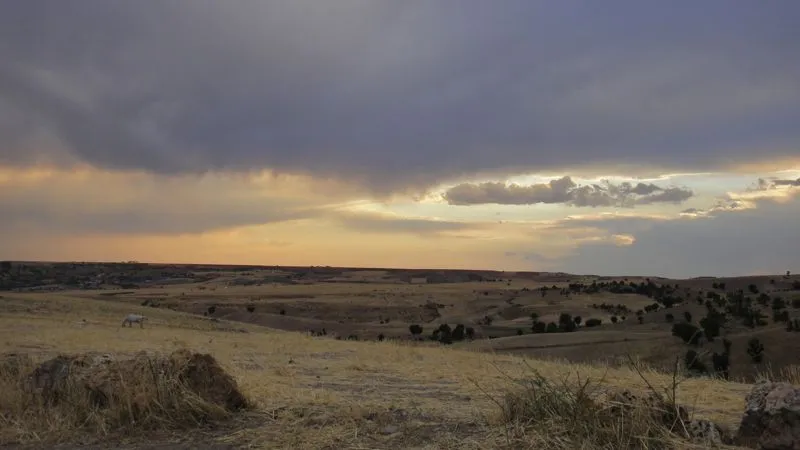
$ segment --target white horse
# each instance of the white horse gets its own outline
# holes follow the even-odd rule
[[[145,316],[136,314],[130,314],[126,316],[121,325],[123,328],[127,323],[129,327],[132,327],[133,323],[139,323],[141,328],[143,328],[144,321],[147,319]]]

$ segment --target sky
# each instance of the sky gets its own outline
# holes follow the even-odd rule
[[[681,277],[771,274],[800,271],[800,52],[800,5],[797,1],[511,0],[496,3],[479,0],[271,0],[136,2],[118,0],[31,0],[0,3],[0,260],[123,261],[281,265],[484,269]]]

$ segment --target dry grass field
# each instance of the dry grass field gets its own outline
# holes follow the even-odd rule
[[[142,351],[166,353],[181,349],[211,354],[233,376],[253,407],[231,418],[188,431],[168,424],[145,431],[134,426],[97,428],[98,421],[77,423],[65,411],[35,410],[22,399],[9,376],[0,392],[0,444],[37,448],[73,448],[76,444],[99,448],[265,448],[341,449],[384,448],[432,449],[467,448],[619,448],[623,439],[634,439],[618,430],[599,438],[581,434],[550,410],[541,421],[510,418],[504,396],[521,391],[520,383],[540,376],[571,392],[587,380],[598,394],[624,388],[643,393],[653,388],[670,393],[678,375],[677,400],[697,415],[736,428],[750,384],[703,377],[686,378],[681,363],[677,374],[664,371],[682,357],[685,346],[657,321],[607,323],[608,314],[589,305],[620,300],[612,294],[562,296],[557,293],[540,294],[539,287],[567,283],[521,278],[492,282],[467,282],[417,285],[400,282],[379,271],[362,271],[333,281],[239,286],[231,282],[244,276],[222,273],[212,280],[175,284],[157,282],[131,289],[54,290],[50,292],[0,292],[0,351],[30,354],[37,362],[62,354],[96,352],[130,356]],[[556,319],[563,310],[587,318],[604,318],[604,326],[570,333],[530,334],[530,312]],[[411,323],[423,324],[426,336],[440,323],[472,325],[481,338],[448,346],[408,340]],[[638,448],[690,448],[691,444],[665,437]],[[121,319],[130,312],[149,316],[144,327],[120,328]],[[629,294],[625,301],[633,311],[653,301],[645,297]],[[790,365],[773,370],[772,374],[798,382]],[[326,327],[330,335],[318,338],[297,332]],[[359,334],[360,341],[335,340],[336,335]],[[475,320],[493,314],[492,326],[477,325]],[[659,351],[661,366],[648,360]],[[750,333],[776,333],[770,326]],[[509,336],[483,340],[490,332]],[[432,310],[424,306],[429,301],[443,306]],[[524,322],[527,335],[515,336]],[[261,279],[264,273],[251,273],[245,277]],[[768,373],[769,365],[753,369]],[[157,307],[142,305],[149,298]],[[380,332],[387,341],[373,340]]]

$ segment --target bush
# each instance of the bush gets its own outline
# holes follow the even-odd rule
[[[380,341],[384,341],[385,337],[383,333],[379,334],[377,338],[379,342]]]
[[[524,334],[524,331],[521,329],[519,328],[516,330],[516,334],[520,336]]]
[[[446,345],[449,345],[453,343],[452,334],[452,333],[448,327],[443,329],[440,328],[438,335],[439,339],[439,342]]]
[[[688,370],[695,373],[700,374],[704,374],[708,373],[706,365],[700,360],[698,353],[693,349],[689,349],[685,355],[684,361]]]
[[[250,305],[246,308],[249,313],[253,313],[255,310],[255,306],[251,305]]]
[[[423,329],[420,325],[416,324],[413,324],[409,326],[409,330],[412,335],[417,336],[422,334],[423,333]]]
[[[730,353],[731,341],[724,339],[723,342],[725,349],[725,351],[721,354],[714,352],[712,356],[712,360],[715,373],[720,376],[724,379],[729,379]]]
[[[570,332],[574,331],[577,327],[571,315],[567,313],[562,313],[559,317],[559,329],[563,332]]]
[[[465,328],[465,332],[467,339],[472,340],[473,340],[475,336],[475,332],[474,328],[470,327]]]
[[[208,315],[213,315],[216,311],[216,306],[214,306],[212,305],[207,308]]]
[[[666,322],[671,323],[674,321],[674,315],[671,313],[667,313],[665,317],[666,321]]]
[[[789,312],[786,310],[779,311],[775,310],[774,312],[773,310],[773,321],[777,323],[778,322],[788,322],[790,318],[789,316]]]
[[[286,315],[286,313],[285,309],[281,309],[279,312],[280,315]]]
[[[603,323],[601,319],[591,318],[592,319],[588,319],[585,323],[585,326],[591,328],[589,327],[594,327],[599,326]]]
[[[453,330],[451,334],[453,341],[463,341],[465,338],[465,326],[462,324],[458,324]]]
[[[557,324],[553,322],[549,322],[551,323],[548,323],[546,330],[547,333],[555,333],[559,332],[559,328]]]
[[[610,319],[613,324],[616,324],[618,321],[618,317],[616,315],[612,315]]]
[[[532,328],[532,332],[535,333],[544,333],[547,331],[547,327],[546,323],[537,321],[533,323]]]
[[[687,411],[657,392],[647,399],[621,393],[604,396],[596,395],[604,388],[590,380],[565,380],[554,382],[534,371],[534,376],[521,381],[521,387],[495,401],[499,406],[500,420],[506,427],[507,432],[508,448],[537,448],[553,450],[592,449],[614,449],[623,448],[641,450],[649,449],[684,448],[676,443],[688,419]]]
[[[702,331],[697,327],[689,323],[683,322],[672,325],[672,335],[681,338],[685,344],[686,343],[695,346],[699,345],[699,341],[702,336]]]
[[[704,335],[709,341],[713,341],[714,338],[720,335],[721,328],[723,324],[724,317],[720,315],[710,312],[707,316],[700,320],[700,326],[702,327]]]
[[[759,363],[763,361],[763,357],[764,347],[758,338],[753,337],[748,342],[747,354],[748,353],[754,363]]]

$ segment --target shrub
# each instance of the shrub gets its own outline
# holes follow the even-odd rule
[[[616,315],[612,315],[610,319],[612,323],[616,324],[618,321],[618,317]]]
[[[463,341],[465,338],[465,326],[462,324],[458,324],[453,330],[451,334],[452,340],[455,341]]]
[[[699,345],[699,341],[702,336],[702,333],[699,328],[689,323],[683,322],[674,324],[672,328],[672,335],[681,338],[685,344],[686,343],[695,346]]]
[[[602,324],[602,320],[601,319],[591,318],[586,321],[585,324],[586,327],[592,327],[599,326]]]
[[[779,311],[775,310],[774,312],[773,310],[773,318],[774,322],[788,322],[789,320],[789,312],[786,310]]]
[[[579,327],[582,321],[582,317],[580,316],[575,316],[573,320],[576,325]]]
[[[553,322],[551,322],[547,324],[546,332],[549,333],[555,333],[559,331],[559,328],[557,324]]]
[[[559,329],[563,332],[570,332],[574,331],[577,327],[571,315],[567,313],[562,313],[559,317]]]
[[[674,315],[671,313],[667,313],[665,317],[665,318],[668,323],[672,323],[674,320]]]
[[[379,334],[377,338],[379,342],[380,341],[384,341],[385,337],[383,333]]]
[[[250,305],[246,308],[249,313],[253,313],[255,310],[255,306],[251,305]]]
[[[686,352],[684,360],[687,368],[691,372],[699,374],[707,374],[707,368],[704,363],[700,359],[698,354],[694,349],[690,349]]]
[[[726,351],[721,354],[713,353],[712,357],[712,361],[715,373],[722,377],[724,379],[729,379],[729,365],[730,367],[729,351]]]
[[[523,335],[524,333],[525,332],[521,329],[519,327],[516,331],[516,334],[519,335]]]
[[[281,309],[279,312],[280,315],[286,315],[286,313],[285,309]]]
[[[688,416],[684,408],[680,407],[660,393],[653,393],[652,399],[629,398],[624,395],[602,397],[596,394],[604,388],[590,380],[570,380],[552,381],[534,371],[534,376],[526,378],[516,390],[509,392],[501,399],[495,400],[499,407],[499,420],[506,426],[509,448],[538,448],[555,450],[590,449],[610,449],[625,448],[638,450],[672,448],[671,444],[675,444]],[[674,449],[683,447],[676,444]]]
[[[747,353],[751,358],[754,363],[759,363],[763,361],[763,357],[764,347],[758,338],[753,337],[748,342]]]
[[[533,323],[532,328],[532,332],[535,333],[545,333],[547,330],[547,324],[543,322],[537,321]]]
[[[216,306],[212,305],[207,308],[207,311],[209,315],[213,315],[216,311]]]
[[[445,329],[440,327],[438,335],[439,339],[439,342],[443,344],[448,345],[453,343],[452,334],[449,327],[448,325]]]
[[[720,335],[721,327],[723,323],[724,317],[718,314],[710,312],[707,316],[700,320],[700,325],[703,330],[704,336],[706,336],[709,341],[713,341],[714,338]]]
[[[466,327],[465,332],[467,339],[472,340],[473,340],[475,336],[475,332],[474,328],[470,327]]]
[[[420,325],[416,324],[413,324],[409,326],[409,330],[412,335],[417,336],[422,334],[423,333],[423,329]]]

